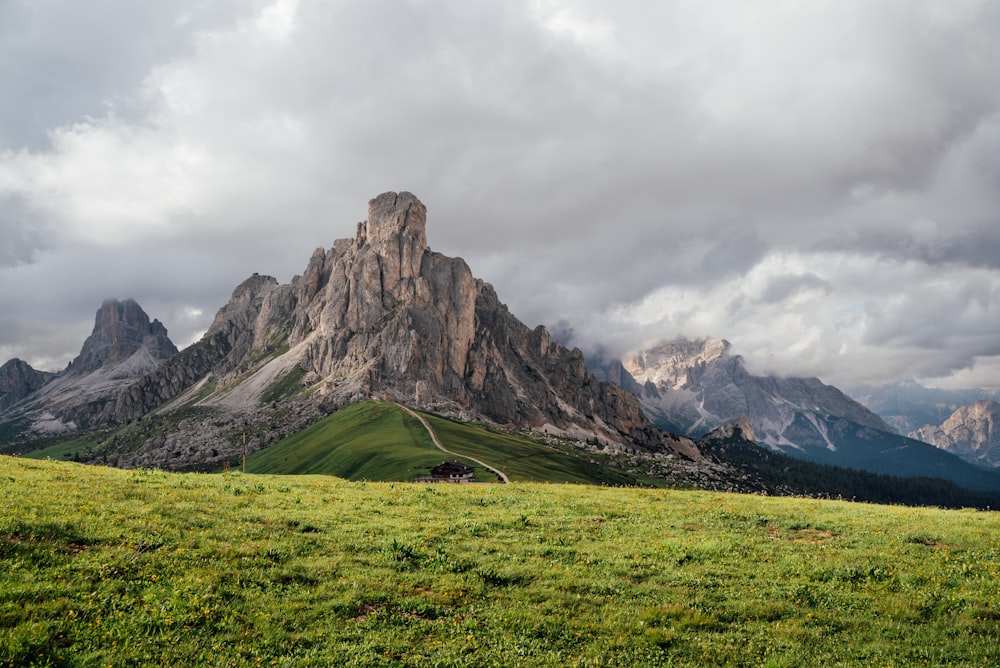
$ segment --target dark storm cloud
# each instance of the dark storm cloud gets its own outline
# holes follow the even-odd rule
[[[54,1],[0,6],[0,98],[22,101],[0,109],[0,196],[6,205],[0,305],[28,330],[47,325],[34,304],[83,323],[106,296],[134,296],[183,343],[205,326],[236,284],[254,270],[286,280],[302,270],[312,249],[352,234],[369,198],[385,190],[412,190],[429,206],[428,241],[435,250],[463,257],[528,324],[549,323],[574,342],[623,351],[646,340],[681,334],[730,337],[748,357],[790,372],[892,377],[912,370],[960,369],[993,354],[985,330],[998,323],[994,297],[960,289],[971,281],[997,283],[1000,197],[1000,105],[992,71],[1000,60],[1000,7],[992,3],[894,0],[799,3],[693,1],[600,3],[586,1],[343,3],[315,0],[141,5],[113,0],[84,4]],[[1,332],[0,353],[27,348],[9,327]],[[56,359],[64,352],[38,344],[34,355]],[[971,334],[949,337],[947,320]],[[920,323],[921,334],[906,337],[907,322]]]

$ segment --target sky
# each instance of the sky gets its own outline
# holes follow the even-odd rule
[[[0,361],[18,356],[40,369],[61,370],[78,353],[104,298],[135,298],[181,348],[197,340],[240,282],[256,271],[287,282],[303,271],[313,250],[354,234],[371,198],[385,191],[411,190],[427,205],[430,248],[463,259],[529,327],[544,323],[566,344],[617,355],[675,336],[727,338],[755,372],[813,376],[841,385],[914,379],[943,388],[1000,385],[1000,2],[969,0],[678,0],[599,2],[595,0],[181,0],[146,4],[125,0],[0,0]]]

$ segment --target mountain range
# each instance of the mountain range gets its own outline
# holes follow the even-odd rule
[[[1000,391],[978,388],[955,390],[925,387],[913,380],[879,386],[860,386],[852,389],[852,394],[865,406],[878,413],[901,433],[936,446],[971,463],[989,468],[1000,469],[1000,438],[994,433],[997,422],[997,410]]]
[[[927,425],[939,426],[958,409],[982,400],[1000,401],[1000,391],[981,389],[952,390],[926,387],[911,379],[894,383],[876,386],[864,385],[848,388],[849,393],[866,407],[879,415],[900,433],[910,434]]]
[[[400,400],[436,412],[599,442],[610,451],[636,451],[664,454],[691,461],[703,459],[693,440],[660,431],[647,420],[634,396],[611,383],[600,383],[586,370],[582,353],[556,344],[544,327],[528,328],[508,311],[489,284],[474,277],[464,261],[430,251],[425,236],[426,208],[414,195],[406,193],[383,193],[369,202],[368,219],[358,224],[355,237],[315,251],[302,274],[283,286],[272,277],[255,274],[238,286],[200,341],[178,353],[160,323],[150,320],[133,301],[106,301],[97,315],[94,332],[67,370],[52,376],[37,373],[21,361],[8,362],[0,376],[8,386],[0,419],[8,441],[133,422],[150,415],[189,415],[133,448],[118,448],[115,464],[176,466],[223,459],[233,454],[232,431],[252,423],[250,449],[263,447],[343,405],[372,397]]]
[[[243,452],[267,448],[346,406],[364,400],[392,401],[457,419],[520,429],[652,463],[675,479],[713,488],[796,493],[839,492],[821,481],[844,474],[783,460],[783,452],[817,462],[898,475],[940,477],[971,489],[1000,491],[1000,477],[970,465],[943,450],[897,435],[879,416],[818,379],[787,379],[753,376],[724,340],[673,341],[645,350],[623,362],[609,361],[589,370],[582,352],[557,343],[545,327],[529,328],[508,311],[490,284],[473,276],[465,261],[433,252],[426,243],[426,207],[413,194],[389,192],[372,199],[354,236],[315,250],[301,273],[286,284],[256,273],[238,285],[200,341],[178,352],[160,321],[152,320],[134,300],[105,300],[79,355],[61,373],[38,372],[19,359],[0,366],[0,452],[18,452],[97,431],[87,461],[124,466],[213,469]],[[781,471],[798,471],[799,486],[781,480]]]
[[[623,360],[605,360],[596,365],[598,375],[631,391],[638,396],[646,413],[659,427],[695,438],[745,414],[759,443],[772,450],[810,461],[892,475],[938,477],[975,489],[990,489],[995,484],[996,474],[962,460],[946,449],[897,433],[885,420],[843,392],[817,379],[752,375],[741,356],[731,354],[731,345],[723,339],[709,338],[692,341],[683,338],[659,343]]]

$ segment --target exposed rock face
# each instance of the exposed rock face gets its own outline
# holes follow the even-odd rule
[[[296,305],[289,343],[293,346],[304,343],[302,367],[322,378],[352,376],[361,395],[390,388],[412,396],[417,380],[448,397],[461,388],[476,329],[476,294],[481,288],[464,261],[431,252],[426,246],[425,232],[426,208],[410,193],[386,193],[370,201],[368,219],[359,225],[356,239],[338,241],[330,251],[316,250],[303,276],[291,285]]]
[[[961,407],[982,400],[1000,400],[1000,392],[995,390],[977,389],[950,390],[925,387],[913,380],[906,380],[895,383],[881,386],[861,386],[849,390],[852,397],[877,414],[901,433],[912,433],[926,425],[940,426],[949,416]]]
[[[751,422],[748,416],[742,415],[734,420],[714,429],[700,439],[699,443],[724,442],[756,442],[756,436]]]
[[[930,445],[896,434],[885,422],[837,389],[814,378],[784,378],[750,375],[740,357],[729,354],[729,343],[719,339],[692,340],[667,341],[624,362],[624,370],[641,389],[639,395],[644,409],[657,425],[693,436],[709,433],[698,442],[704,452],[716,453],[714,444],[739,441],[735,433],[780,452],[811,461],[892,475],[939,477],[973,489],[997,489],[1000,479]],[[725,425],[742,415],[747,417],[749,425]]]
[[[135,300],[120,301],[109,298],[96,313],[94,327],[76,359],[60,374],[44,374],[40,379],[28,372],[26,378],[35,378],[35,388],[18,394],[5,394],[0,407],[0,422],[13,421],[29,425],[19,438],[28,438],[68,432],[113,421],[115,403],[130,386],[158,367],[177,352],[163,325],[157,320],[152,321]],[[13,361],[4,366],[14,369],[21,368]]]
[[[119,365],[141,352],[141,358],[134,360],[136,367],[130,371],[147,371],[175,354],[177,350],[168,337],[166,328],[157,319],[151,322],[143,309],[132,299],[121,301],[110,299],[103,302],[95,317],[95,325],[92,333],[85,341],[79,355],[67,368],[66,373],[81,376],[105,367]]]
[[[35,370],[28,363],[15,358],[0,366],[0,411],[13,405],[31,393],[36,391],[55,378],[55,374]]]
[[[926,442],[952,453],[972,463],[992,467],[1000,467],[1000,403],[990,400],[982,400],[958,409],[939,426],[927,425],[911,433],[909,437]]]
[[[639,353],[624,363],[624,368],[642,388],[640,396],[644,407],[655,421],[662,421],[689,435],[701,435],[741,415],[748,415],[758,439],[772,448],[782,450],[820,448],[837,449],[827,424],[830,417],[841,418],[862,427],[892,432],[891,428],[875,415],[837,389],[814,378],[784,378],[752,375],[747,370],[741,357],[729,355],[730,343],[720,339],[709,338],[693,341],[682,339],[669,341]]]
[[[192,400],[191,386],[210,382],[215,389],[197,398],[197,405],[238,413],[259,410],[276,383],[296,372],[310,388],[309,401],[328,408],[371,397],[386,397],[442,412],[599,440],[613,447],[675,453],[697,460],[701,456],[692,440],[666,435],[648,421],[635,397],[615,385],[598,382],[585,368],[582,352],[556,344],[543,326],[532,330],[513,317],[489,284],[475,278],[464,261],[431,251],[426,244],[426,208],[413,194],[389,192],[370,200],[367,220],[358,224],[355,238],[337,240],[330,249],[316,249],[302,274],[283,286],[270,277],[254,275],[235,290],[230,303],[222,308],[202,341],[182,352],[120,397],[114,410],[115,420],[131,420],[173,398],[171,405]]]
[[[730,348],[730,343],[722,339],[708,338],[692,341],[683,338],[663,342],[647,350],[641,351],[622,364],[624,368],[637,382],[650,383],[658,389],[679,390],[697,384],[709,364],[727,356]]]

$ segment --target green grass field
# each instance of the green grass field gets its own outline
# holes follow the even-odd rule
[[[256,473],[305,474],[326,474],[354,480],[406,481],[426,473],[448,457],[435,447],[428,434],[418,421],[391,404],[364,402],[343,408],[325,419],[270,447],[255,453],[248,458],[247,470]]]
[[[73,460],[87,457],[92,449],[99,443],[100,438],[90,435],[86,435],[74,439],[28,452],[23,454],[24,457],[36,459]]]
[[[428,413],[423,414],[447,449],[485,461],[505,472],[512,481],[537,482],[558,482],[620,485],[638,485],[641,481],[633,476],[607,466],[607,457],[577,449],[572,452],[562,451],[505,433],[495,432],[478,425],[453,421]],[[660,486],[664,484],[662,480],[657,482]],[[651,481],[643,479],[644,484]]]
[[[458,459],[476,468],[476,481],[493,482],[498,480],[496,475],[460,455],[478,458],[504,471],[512,481],[567,482],[620,485],[637,485],[647,481],[592,461],[604,456],[579,450],[563,451],[517,436],[491,431],[480,425],[456,422],[429,414],[424,415],[446,448],[459,456],[445,454],[436,448],[427,432],[418,421],[397,406],[388,403],[362,402],[344,408],[306,429],[248,457],[247,471],[257,473],[294,474],[328,474],[352,480],[411,481],[447,459]]]
[[[992,512],[922,509],[703,492],[550,484],[456,485],[350,482],[328,476],[186,474],[112,469],[0,456],[0,666],[196,665],[231,666],[578,666],[728,665],[987,666],[1000,664],[1000,517]]]

